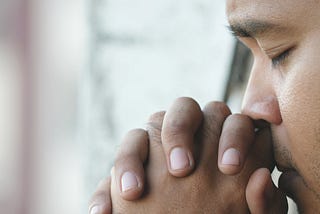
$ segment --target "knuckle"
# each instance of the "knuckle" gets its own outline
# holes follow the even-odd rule
[[[204,110],[209,113],[212,112],[210,113],[218,114],[222,115],[226,117],[231,114],[231,112],[229,108],[224,102],[216,101],[211,101],[213,102],[209,102],[205,107]]]
[[[160,111],[155,113],[154,113],[149,116],[148,123],[162,124],[164,117],[164,116],[166,112],[164,111]]]
[[[107,177],[100,180],[97,186],[97,189],[105,189],[103,188],[108,187],[109,184],[110,186],[111,178],[110,176]]]
[[[223,124],[228,116],[232,113],[226,104],[222,102],[220,102],[214,101],[207,104],[204,109],[204,116],[203,131],[203,135],[208,138],[212,138],[213,137],[214,139],[219,138],[219,137],[221,133]]]
[[[161,143],[161,135],[163,122],[164,116],[166,112],[165,111],[161,111],[155,113],[150,116],[147,125],[146,123],[146,128],[149,138],[150,142],[156,142]]]
[[[170,133],[173,135],[178,135],[182,132],[189,131],[191,122],[188,117],[181,118],[177,117],[169,117],[171,118],[167,118],[166,123],[165,121],[166,132]]]
[[[167,144],[180,144],[177,142],[183,142],[188,138],[189,138],[192,133],[190,124],[184,120],[180,118],[170,118],[170,119],[166,121],[163,131],[160,137],[161,137],[162,141],[166,143]]]
[[[147,147],[148,141],[148,132],[143,129],[133,129],[129,131],[128,131],[124,138],[123,138],[122,142],[119,147],[115,157],[115,162],[117,165],[120,161],[121,163],[123,159],[126,159],[132,155],[135,156],[139,156],[139,150],[145,147]]]
[[[108,190],[97,189],[93,194],[89,200],[89,204],[90,206],[94,205],[97,201],[105,201],[106,197],[106,193],[107,195],[106,191]]]
[[[149,135],[150,135],[150,132],[153,132],[160,133],[162,129],[162,127],[159,123],[149,122],[146,124],[146,129]]]
[[[127,169],[137,168],[138,167],[138,163],[140,160],[138,154],[122,153],[120,154],[118,154],[116,158],[114,163],[115,169],[118,173],[119,172],[123,171]]]
[[[146,133],[147,132],[143,129],[139,128],[134,128],[136,129],[132,129],[128,131],[124,138],[125,139],[124,141],[127,139],[134,139],[138,138],[142,137],[141,138],[145,137]],[[124,143],[126,142],[122,142]]]
[[[163,126],[165,127],[166,131],[170,131],[174,133],[178,133],[181,131],[189,131],[192,129],[196,128],[202,119],[202,113],[201,109],[199,105],[196,101],[191,98],[183,97],[179,98],[178,98],[170,108],[164,118],[164,122]]]
[[[147,141],[148,136],[147,131],[143,129],[137,128],[138,129],[133,129],[127,132],[127,133],[123,139],[121,144],[120,147],[119,151],[121,151],[121,152],[134,150],[135,149],[137,144],[142,144],[142,143]]]
[[[232,114],[227,117],[225,123],[227,128],[233,130],[233,133],[244,134],[249,132],[250,130],[253,131],[254,127],[253,122],[248,116],[239,114]]]
[[[149,126],[151,127],[147,128],[149,137],[149,140],[150,144],[154,145],[152,144],[156,143],[161,143],[161,128],[160,128],[153,126]]]
[[[108,190],[103,189],[100,189],[96,190],[96,191],[93,196],[92,199],[94,202],[96,199],[105,198],[106,196],[106,191]]]
[[[120,151],[119,151],[116,156],[114,162],[114,166],[116,170],[120,168],[118,167],[122,167],[122,165],[126,163],[124,160],[127,160],[128,156],[128,155],[123,153]]]
[[[251,123],[252,121],[249,117],[249,116],[237,113],[236,114],[232,114],[228,116],[227,120],[231,120],[231,121],[233,120],[241,122],[240,121],[243,123]]]
[[[176,100],[171,107],[169,111],[170,113],[174,112],[176,114],[182,115],[186,115],[191,116],[189,115],[198,116],[201,114],[201,108],[199,104],[193,99],[188,97],[181,97],[177,99]]]
[[[193,98],[189,97],[179,97],[173,102],[176,103],[185,102],[189,102],[196,103],[197,105],[197,103]]]

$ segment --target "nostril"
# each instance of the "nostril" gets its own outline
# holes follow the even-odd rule
[[[261,129],[265,128],[270,127],[270,122],[269,124],[266,120],[260,119],[259,120],[255,120],[253,121],[254,125],[255,128],[257,129]]]
[[[260,124],[260,121],[255,122],[254,123],[254,128],[255,126],[254,132],[256,133],[262,130],[268,128],[266,129],[270,128],[270,124],[263,120],[260,120],[262,121]]]
[[[265,123],[275,124],[279,125],[282,121],[281,112],[280,114],[279,104],[276,97],[272,96],[269,96],[262,98],[259,96],[254,96],[249,100],[247,100],[247,101],[243,107],[242,112],[243,114],[247,115],[255,121],[260,121],[255,123],[261,126],[265,126],[266,124]],[[258,97],[257,99],[252,99],[255,98]],[[261,122],[264,121],[266,122]]]

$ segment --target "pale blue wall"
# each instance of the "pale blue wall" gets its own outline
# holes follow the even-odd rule
[[[88,155],[87,174],[88,191],[92,190],[99,179],[108,174],[116,148],[124,134],[130,129],[137,127],[143,127],[149,115],[153,112],[166,109],[173,100],[180,96],[192,96],[202,105],[212,100],[220,100],[223,94],[232,53],[233,39],[229,34],[226,27],[227,23],[225,16],[224,2],[207,0],[181,0],[177,1],[167,0],[160,1],[150,0],[110,0],[108,1],[93,1],[91,25],[92,24],[91,68],[86,79],[87,95],[85,101],[89,100],[85,114],[85,126],[84,130]]]

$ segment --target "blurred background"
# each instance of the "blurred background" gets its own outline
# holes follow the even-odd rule
[[[207,0],[164,0],[160,1],[150,0],[71,0],[67,1],[31,0],[0,0],[0,171],[0,205],[1,213],[16,214],[26,214],[87,213],[88,200],[99,180],[109,174],[113,158],[123,135],[130,129],[138,127],[144,128],[148,116],[154,112],[167,109],[174,99],[181,96],[191,96],[202,105],[212,100],[223,100],[229,103],[233,111],[238,113],[252,58],[247,49],[233,39],[226,28],[227,23],[224,12],[224,2]]]

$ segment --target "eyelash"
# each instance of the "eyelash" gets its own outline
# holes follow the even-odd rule
[[[287,59],[290,54],[292,50],[292,48],[291,48],[289,49],[288,49],[277,56],[271,59],[272,63],[272,66],[275,68],[283,64],[286,59]]]

